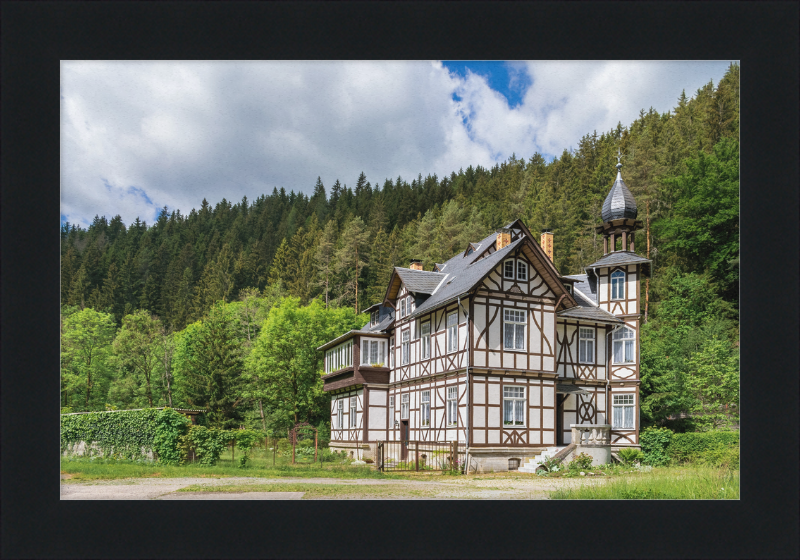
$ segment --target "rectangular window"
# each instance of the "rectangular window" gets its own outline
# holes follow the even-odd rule
[[[634,418],[634,394],[626,395],[613,395],[612,427],[619,429],[635,429]]]
[[[410,295],[405,299],[407,299],[407,303],[406,307],[408,314],[411,314],[413,310],[412,306],[413,304],[413,300],[411,296]]]
[[[504,309],[504,349],[509,350],[525,350],[525,329],[526,323],[525,312],[509,309]]]
[[[403,318],[406,314],[406,300],[405,298],[401,300],[400,307],[400,318]]]
[[[421,359],[426,359],[430,358],[430,323],[428,322],[421,325]]]
[[[526,262],[522,260],[517,260],[517,280],[523,281],[527,281],[527,277],[528,267]]]
[[[337,417],[336,424],[338,429],[343,429],[343,399],[337,399]]]
[[[514,280],[514,260],[508,260],[504,262],[504,278]]]
[[[456,311],[447,316],[447,330],[446,334],[447,340],[447,351],[448,353],[457,351],[458,345],[458,315]]]
[[[447,387],[447,424],[451,426],[457,425],[457,396],[458,390],[456,386],[452,387]]]
[[[427,391],[422,391],[421,398],[421,425],[428,427],[430,426],[430,390],[425,390]]]
[[[392,368],[394,367],[394,356],[395,352],[394,343],[394,339],[395,338],[391,337],[389,343],[390,348],[389,357],[389,367]]]
[[[349,425],[352,429],[357,426],[357,397],[350,397],[350,420]]]
[[[388,419],[389,425],[389,429],[394,429],[395,413],[395,397],[390,395],[389,400],[389,415]]]
[[[373,326],[378,324],[379,320],[379,311],[373,311],[371,314],[371,325]]]
[[[504,387],[503,392],[503,406],[504,426],[524,426],[525,397],[524,392],[524,388],[520,387]]]
[[[410,357],[410,341],[409,343],[410,331],[406,330],[402,332],[402,344],[401,348],[402,360],[402,364],[408,364]]]
[[[625,299],[625,290],[624,288],[626,275],[622,270],[618,270],[611,274],[611,300],[618,300]]]
[[[594,352],[595,330],[591,328],[580,327],[579,338],[579,363],[594,363]]]
[[[409,418],[410,398],[408,393],[401,395],[401,419],[405,420]]]

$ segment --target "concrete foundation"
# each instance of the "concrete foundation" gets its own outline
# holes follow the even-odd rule
[[[375,459],[377,444],[375,443],[357,442],[339,442],[331,441],[328,446],[331,452],[345,452],[347,455],[355,460]]]
[[[576,446],[571,458],[582,453],[589,455],[593,458],[592,463],[593,466],[602,465],[611,463],[611,446]]]
[[[514,466],[518,467],[523,465],[530,459],[546,450],[548,446],[539,446],[535,447],[530,447],[510,448],[506,447],[488,448],[469,448],[469,473],[475,473],[504,472],[515,469],[508,468]]]

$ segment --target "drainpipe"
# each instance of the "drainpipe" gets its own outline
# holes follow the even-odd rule
[[[468,474],[469,462],[468,463],[469,451],[469,413],[470,409],[469,378],[470,356],[471,344],[471,331],[469,321],[470,319],[469,314],[460,303],[460,296],[458,296],[458,305],[464,312],[466,318],[467,330],[466,375],[466,381],[465,392],[466,400],[465,429],[465,475]]]

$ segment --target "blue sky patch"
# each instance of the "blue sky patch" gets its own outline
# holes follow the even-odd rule
[[[524,67],[520,64],[498,61],[442,61],[443,66],[451,72],[465,79],[468,70],[486,78],[489,86],[494,90],[500,93],[505,97],[510,108],[514,108],[520,105],[524,96],[532,81]]]

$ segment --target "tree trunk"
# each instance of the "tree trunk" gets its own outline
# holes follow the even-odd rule
[[[650,220],[649,205],[649,199],[646,203],[646,250],[646,258],[650,259]],[[650,278],[647,278],[645,284],[645,307],[644,320],[645,324],[648,320],[649,306],[649,288]]]
[[[266,428],[265,419],[263,411],[262,401],[260,398],[258,402],[259,403],[260,417],[261,415],[263,429],[266,433]]]

